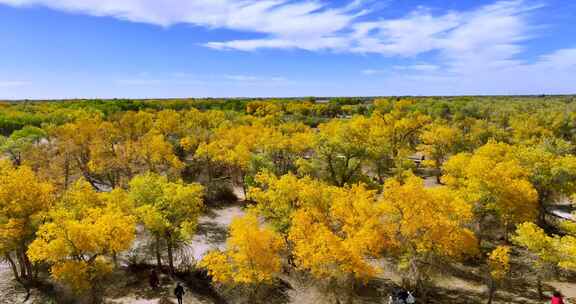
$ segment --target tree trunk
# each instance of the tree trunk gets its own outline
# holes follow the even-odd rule
[[[241,181],[240,181],[242,185],[243,195],[244,196],[243,199],[245,202],[247,199],[247,188],[245,182],[245,173],[241,171],[240,172],[240,177]]]
[[[248,295],[248,302],[246,303],[258,303],[256,295],[256,288],[258,287],[247,287],[249,288]]]
[[[346,299],[346,304],[353,304],[354,302],[354,297],[355,293],[354,292],[355,282],[354,275],[352,274],[350,274],[348,280],[347,292]]]
[[[19,248],[16,252],[17,257],[20,267],[20,278],[27,281],[31,279],[33,273],[31,268],[31,264],[26,255],[24,251],[20,249]]]
[[[18,272],[18,269],[14,261],[8,252],[5,256],[6,259],[9,263],[13,272],[15,279],[19,282],[21,282],[21,280],[20,276]]]
[[[407,289],[413,288],[419,294],[419,298],[421,299],[423,303],[427,303],[427,291],[428,293],[427,286],[427,277],[424,277],[423,271],[421,267],[416,259],[412,259],[410,263],[410,270],[412,274],[413,278],[413,286],[411,286]]]
[[[157,266],[161,271],[162,265],[161,252],[160,248],[161,244],[161,238],[158,236],[156,236],[155,252],[156,254]]]
[[[170,235],[169,234],[166,238],[167,246],[168,260],[169,266],[169,270],[171,274],[174,274],[174,269],[173,250],[173,244],[172,239]]]
[[[100,293],[97,287],[96,286],[92,286],[90,290],[90,302],[93,304],[97,304],[101,303],[102,299],[101,298]]]
[[[538,201],[538,213],[537,224],[541,227],[546,227],[547,224],[546,219],[546,214],[547,212],[546,207],[549,195],[547,191],[540,193],[540,198]]]
[[[487,304],[492,304],[496,290],[496,288],[494,280],[492,278],[489,280],[488,289],[489,289],[488,292],[489,292],[488,296],[488,300]]]
[[[117,253],[114,251],[112,255],[114,266],[115,269],[119,268],[118,267],[118,262]]]
[[[26,254],[27,253],[23,252],[23,259],[25,264],[27,275],[28,280],[30,280],[34,279],[34,273],[33,266]]]

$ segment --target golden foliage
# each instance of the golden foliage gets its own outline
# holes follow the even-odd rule
[[[391,180],[386,183],[381,203],[381,207],[384,217],[385,229],[392,238],[393,246],[399,250],[401,254],[416,257],[420,256],[435,255],[442,257],[459,258],[477,253],[477,242],[473,232],[466,227],[473,220],[472,206],[461,198],[453,191],[445,187],[425,188],[422,179],[414,176],[408,176],[403,184],[397,180]]]
[[[293,214],[289,237],[292,244],[297,267],[308,271],[318,279],[341,278],[346,278],[351,275],[359,279],[366,279],[374,276],[379,270],[371,264],[371,258],[376,257],[387,244],[386,235],[383,234],[379,220],[379,212],[375,199],[375,193],[360,185],[356,185],[349,188],[341,188],[325,185],[317,185],[302,196],[312,203],[304,204]],[[322,200],[333,203],[327,205],[315,203]]]
[[[165,176],[161,176],[153,173],[148,173],[135,177],[130,183],[129,197],[137,207],[136,212],[140,219],[149,230],[156,234],[162,235],[167,234],[177,234],[173,237],[182,237],[187,238],[195,232],[197,220],[203,209],[203,187],[199,184],[185,184],[181,181],[170,182]]]
[[[25,251],[25,248],[19,248],[24,244],[28,244],[33,238],[37,228],[42,222],[47,213],[53,205],[55,198],[54,187],[50,184],[39,179],[29,167],[23,166],[15,168],[8,161],[0,161],[0,250],[5,253],[18,248]]]
[[[569,234],[564,236],[548,236],[545,231],[533,223],[524,223],[519,225],[513,240],[517,244],[526,248],[536,256],[536,264],[541,267],[547,265],[554,265],[569,270],[576,270],[576,235]]]
[[[503,280],[510,271],[510,247],[506,246],[498,246],[489,254],[488,259],[488,263],[491,277],[497,281]]]
[[[282,263],[281,254],[285,247],[285,243],[282,237],[271,229],[266,227],[259,223],[258,217],[254,213],[250,213],[240,218],[236,218],[232,223],[230,227],[230,236],[227,241],[227,249],[222,252],[218,251],[207,254],[201,261],[200,266],[207,268],[214,281],[225,284],[252,284],[271,283],[277,274],[281,271]]]
[[[492,142],[476,150],[473,154],[467,153],[459,154],[449,159],[445,164],[443,168],[445,174],[442,179],[449,187],[459,192],[465,199],[474,204],[482,211],[494,211],[500,218],[502,225],[508,229],[517,224],[535,219],[537,214],[538,206],[538,194],[529,180],[530,176],[528,171],[513,156],[513,147],[506,144]]]
[[[32,262],[45,262],[51,265],[51,272],[53,277],[72,287],[76,291],[81,293],[93,285],[112,270],[105,257],[121,252],[130,248],[136,232],[136,220],[134,216],[128,215],[118,206],[104,201],[101,194],[96,193],[85,184],[80,183],[71,189],[55,209],[50,212],[50,221],[42,225],[39,229],[36,238],[29,247],[28,254]]]

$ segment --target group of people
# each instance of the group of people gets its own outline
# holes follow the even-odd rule
[[[402,288],[398,288],[392,292],[392,293],[389,297],[388,304],[412,304],[417,302],[415,298],[410,291],[406,290]],[[550,304],[568,304],[564,302],[563,295],[559,291],[555,291],[552,296]]]
[[[399,289],[394,290],[390,296],[389,299],[388,304],[412,304],[416,302],[414,297],[411,292],[402,288],[397,288]]]

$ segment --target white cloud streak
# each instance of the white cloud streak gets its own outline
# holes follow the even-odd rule
[[[17,87],[25,86],[30,84],[29,82],[23,81],[4,81],[0,80],[0,87],[4,88]]]
[[[392,56],[415,56],[426,52],[437,51],[450,58],[471,63],[471,57],[489,58],[496,64],[507,61],[522,50],[518,43],[528,38],[529,27],[524,17],[525,13],[537,8],[525,2],[534,0],[503,0],[468,11],[451,11],[436,16],[425,8],[419,8],[405,16],[396,19],[363,21],[359,18],[369,12],[373,1],[365,0],[350,0],[346,6],[335,7],[327,1],[309,0],[121,0],[0,0],[0,3],[19,7],[42,6],[54,9],[99,16],[108,16],[130,21],[169,26],[176,24],[189,24],[210,28],[223,28],[263,35],[263,38],[205,42],[206,46],[214,49],[251,51],[259,49],[300,49],[312,51],[327,50],[337,52],[364,53],[376,53]]]
[[[258,85],[269,86],[290,84],[291,82],[286,78],[278,76],[262,76],[239,74],[229,74],[215,75],[197,76],[193,74],[177,72],[179,73],[172,73],[169,75],[156,75],[140,74],[133,77],[124,78],[115,80],[114,83],[119,86],[138,86],[151,87],[174,86],[205,86],[215,82],[220,83],[225,83],[235,85]],[[162,77],[148,77],[150,76],[164,76]]]

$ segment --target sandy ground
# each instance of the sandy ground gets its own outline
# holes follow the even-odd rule
[[[13,278],[13,274],[11,270],[9,265],[5,263],[0,263],[0,304],[27,303],[33,304],[38,303],[45,303],[45,302],[36,290],[31,290],[30,297],[25,301],[27,294],[26,290],[17,282]]]
[[[212,250],[219,249],[223,250],[225,248],[225,244],[228,233],[228,227],[234,218],[242,216],[244,213],[242,209],[238,206],[229,206],[225,207],[219,208],[209,210],[206,214],[199,218],[198,230],[197,233],[186,248],[187,252],[197,261],[202,259],[205,254]]]
[[[111,300],[107,300],[106,304],[163,304],[167,302],[161,303],[161,298],[153,299],[149,299],[139,298],[136,296],[128,296],[122,298]],[[205,300],[200,300],[189,293],[184,296],[183,300],[183,304],[213,304]],[[170,296],[165,298],[174,303],[177,303],[177,298]]]

